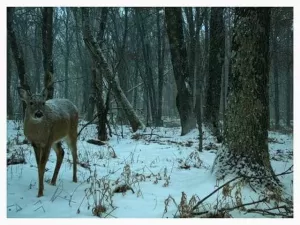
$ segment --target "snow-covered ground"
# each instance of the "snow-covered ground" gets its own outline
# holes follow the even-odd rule
[[[217,183],[214,176],[210,172],[218,147],[211,136],[204,129],[204,146],[210,146],[210,149],[197,152],[198,140],[198,133],[196,129],[184,136],[180,136],[180,127],[148,129],[143,133],[133,135],[128,127],[123,126],[123,138],[121,127],[113,131],[119,135],[114,135],[103,147],[87,143],[87,139],[96,139],[96,129],[95,125],[90,125],[83,130],[78,141],[78,150],[79,160],[82,166],[78,166],[78,183],[72,183],[72,157],[66,145],[64,145],[65,157],[58,178],[56,187],[49,184],[57,160],[53,150],[46,166],[44,190],[44,196],[37,199],[37,169],[32,147],[27,144],[23,144],[24,137],[21,122],[7,121],[7,158],[24,156],[26,164],[7,165],[7,217],[12,218],[19,217],[32,218],[95,217],[96,212],[102,212],[101,207],[94,207],[100,204],[106,207],[106,212],[102,213],[101,217],[132,218],[162,218],[178,216],[176,204],[179,205],[183,192],[187,195],[187,202],[194,196],[190,205],[195,205],[194,201],[204,198],[223,183]],[[284,171],[293,164],[293,135],[269,132],[269,145],[272,165],[276,174]],[[205,201],[203,210],[211,210],[215,204],[226,206],[231,198],[223,199],[221,190]],[[284,183],[284,191],[291,196],[293,192],[293,174],[278,177]],[[254,201],[256,196],[251,189],[244,188],[241,197],[243,203]],[[232,217],[263,217],[258,214],[245,213],[235,210],[230,213]],[[132,189],[122,193],[113,193],[115,188],[125,184],[129,185]],[[170,201],[166,201],[170,195]]]

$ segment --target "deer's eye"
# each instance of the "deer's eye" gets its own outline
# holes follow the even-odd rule
[[[33,102],[31,100],[30,105],[33,105]]]
[[[42,102],[43,107],[45,104],[45,102]]]

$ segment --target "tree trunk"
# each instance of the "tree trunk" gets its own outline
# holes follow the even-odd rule
[[[287,106],[286,113],[286,126],[289,127],[291,126],[292,115],[293,111],[293,67],[293,31],[289,28],[287,40],[288,44],[287,45],[289,50],[288,53],[287,72],[286,93],[287,91],[286,98],[286,102]]]
[[[184,42],[183,29],[183,21],[181,13],[181,8],[165,8],[165,17],[170,48],[171,54],[171,59],[173,67],[173,71],[176,82],[178,92],[176,98],[176,105],[179,113],[181,124],[181,135],[185,135],[190,131],[195,128],[196,123],[196,119],[194,113],[192,89],[191,82],[192,82],[189,78],[187,62],[187,53]]]
[[[127,118],[134,132],[135,132],[139,129],[143,129],[144,127],[143,123],[140,120],[125,95],[114,75],[109,67],[103,54],[101,49],[93,36],[90,29],[89,20],[89,14],[86,8],[82,8],[83,17],[84,35],[84,41],[92,56],[99,64],[99,67],[102,68],[104,77],[105,77],[112,89],[113,94],[118,102],[124,110]]]
[[[42,30],[43,50],[43,63],[45,75],[44,76],[44,87],[48,89],[48,92],[47,99],[52,99],[54,94],[54,88],[53,83],[50,83],[53,81],[53,77],[52,77],[54,72],[53,65],[53,8],[51,7],[44,7],[42,12],[43,16]]]
[[[194,81],[194,74],[195,56],[195,49],[196,45],[195,34],[195,26],[193,16],[193,9],[190,7],[185,7],[185,13],[187,18],[189,39],[188,44],[189,48],[188,49],[188,71],[190,78],[188,78],[192,81]],[[193,106],[195,101],[194,96],[195,96],[194,89],[194,82],[192,82],[193,100]]]
[[[268,146],[269,104],[268,86],[269,80],[269,42],[270,8],[236,8],[236,17],[232,47],[234,54],[232,65],[232,87],[226,112],[226,121],[224,137],[224,147],[218,151],[215,161],[216,175],[219,180],[227,175],[237,175],[245,178],[245,181],[257,186],[264,189],[274,190],[273,187],[278,187],[279,181],[275,176],[271,166]]]
[[[165,43],[164,28],[162,28],[161,27],[160,22],[161,24],[161,20],[159,14],[159,8],[157,8],[156,11],[157,32],[157,40],[158,46],[157,44],[158,52],[157,50],[158,64],[158,98],[157,111],[157,115],[155,125],[158,126],[163,126],[162,113],[163,93],[164,73],[164,59]],[[161,34],[161,29],[164,31]]]
[[[273,47],[272,45],[273,52],[272,56],[273,62],[273,67],[274,85],[274,117],[275,127],[274,127],[277,131],[279,128],[279,119],[280,115],[279,106],[279,85],[278,78],[279,80],[278,63],[278,55],[277,32],[277,23],[275,22],[273,26],[274,31],[272,37],[272,41]]]
[[[8,39],[13,54],[17,69],[21,87],[26,90],[30,91],[30,88],[27,81],[25,66],[22,49],[19,46],[16,39],[16,35],[13,26],[13,18],[14,8],[12,7],[8,7],[7,10],[7,25]],[[25,115],[26,104],[23,100],[22,102],[23,106],[23,119]]]
[[[203,20],[203,14],[200,18],[200,8],[196,7],[196,20],[195,47],[195,64],[193,74],[194,72],[194,80],[195,92],[194,90],[195,96],[195,113],[198,127],[199,135],[199,140],[198,151],[202,152],[203,143],[202,122],[202,102],[201,100],[202,96],[201,94],[202,92],[203,74],[200,73],[201,68],[200,57],[200,39],[199,41],[200,27],[202,26]]]
[[[69,94],[69,65],[70,47],[70,42],[71,42],[69,37],[69,20],[70,16],[69,9],[66,8],[66,20],[64,21],[65,25],[65,41],[66,51],[64,55],[64,63],[65,69],[64,67],[65,77],[64,75],[65,83],[65,88],[64,92],[65,98],[68,98]]]
[[[203,56],[204,55],[203,59],[204,61],[203,76],[202,93],[202,105],[206,106],[206,98],[207,80],[208,76],[209,60],[208,61],[209,55],[209,37],[208,20],[209,20],[208,13],[208,8],[205,8],[204,11],[204,22],[205,36],[204,41],[205,39],[204,52]],[[206,108],[204,107],[202,107],[203,116],[205,114]]]
[[[33,50],[33,54],[35,67],[35,77],[34,88],[34,92],[38,92],[38,94],[41,90],[41,84],[40,80],[41,72],[41,59],[42,57],[40,47],[38,44],[39,43],[40,45],[41,41],[41,38],[39,34],[39,29],[41,28],[37,25],[36,24],[35,31],[35,42],[36,42],[35,46]]]
[[[147,40],[145,29],[142,17],[140,12],[137,8],[135,12],[136,14],[136,21],[138,29],[140,36],[142,47],[142,49],[144,60],[145,69],[146,73],[146,77],[145,81],[148,93],[148,98],[150,101],[150,108],[152,117],[152,121],[154,121],[157,117],[157,109],[155,89],[153,79],[153,72],[151,67],[150,50],[149,40]]]
[[[225,40],[225,34],[223,18],[223,8],[219,7],[211,7],[210,31],[209,64],[208,84],[206,96],[206,108],[204,116],[206,124],[216,138],[219,143],[223,140],[220,133],[219,118],[220,100],[221,90],[221,86],[222,68],[224,60]]]
[[[8,42],[7,53],[7,118],[9,119],[13,119],[13,108],[11,94],[11,86],[12,68],[12,60],[10,46],[10,42]]]
[[[74,13],[75,22],[76,30],[75,34],[76,36],[76,44],[79,58],[81,71],[81,75],[84,76],[82,83],[83,97],[82,112],[85,113],[86,113],[89,105],[89,92],[91,88],[90,89],[88,85],[89,83],[89,78],[91,73],[88,73],[86,64],[87,59],[83,59],[82,46],[80,40],[81,40],[79,34],[80,36],[80,29],[78,19],[78,15],[76,10],[72,9],[72,10]],[[88,112],[88,114],[86,118],[88,121],[92,120],[92,112],[90,116]]]

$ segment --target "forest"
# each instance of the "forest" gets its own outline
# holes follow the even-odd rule
[[[95,7],[7,7],[7,217],[49,217],[154,218],[233,218],[247,217],[288,218],[293,217],[293,43],[293,7]]]

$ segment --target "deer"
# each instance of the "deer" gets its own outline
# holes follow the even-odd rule
[[[77,183],[77,136],[78,116],[78,112],[77,108],[70,100],[58,98],[47,100],[48,91],[46,87],[39,94],[33,94],[28,90],[22,87],[18,87],[18,92],[21,100],[25,102],[26,106],[24,118],[24,134],[33,147],[35,155],[38,171],[38,193],[37,197],[43,196],[44,188],[44,175],[46,166],[50,153],[51,148],[53,148],[57,156],[56,164],[50,184],[55,186],[57,178],[64,156],[64,151],[62,147],[62,140],[65,140],[72,154],[73,164],[73,182]]]

